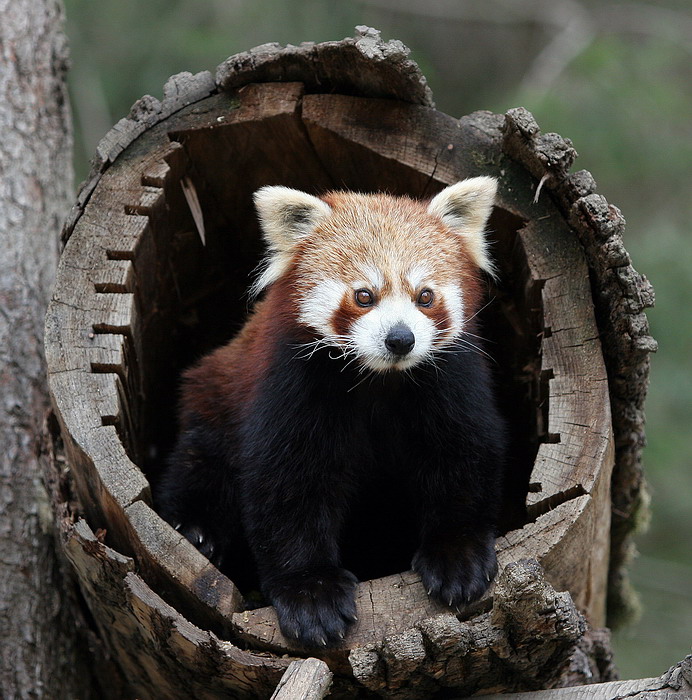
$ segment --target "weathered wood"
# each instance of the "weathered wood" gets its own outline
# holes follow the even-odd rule
[[[519,700],[680,700],[692,697],[692,656],[687,656],[684,660],[672,667],[660,677],[612,682],[522,693],[511,696]],[[507,695],[492,694],[484,696],[485,700],[503,700]]]
[[[163,454],[173,441],[175,386],[180,371],[204,351],[226,340],[244,319],[245,303],[241,299],[262,248],[250,194],[262,184],[282,184],[318,193],[337,187],[427,197],[463,177],[485,174],[499,178],[499,194],[490,225],[501,284],[488,283],[492,304],[482,312],[483,331],[496,358],[501,397],[517,436],[507,502],[507,532],[497,542],[501,573],[494,591],[456,615],[429,600],[416,574],[383,570],[357,588],[358,620],[341,647],[321,655],[335,675],[335,691],[349,693],[359,686],[394,697],[426,697],[444,687],[470,692],[497,689],[500,677],[505,689],[611,679],[613,668],[603,661],[609,642],[600,632],[587,629],[579,610],[598,627],[605,619],[605,589],[609,556],[610,488],[615,446],[611,426],[612,387],[610,397],[589,282],[596,248],[586,254],[570,226],[593,227],[592,244],[606,226],[589,174],[566,175],[574,149],[554,134],[542,137],[529,118],[476,113],[458,121],[433,109],[424,81],[398,45],[364,29],[356,39],[283,49],[271,44],[227,60],[212,85],[208,74],[178,76],[167,86],[165,99],[143,98],[102,145],[94,177],[79,198],[65,231],[67,240],[55,293],[47,318],[48,377],[76,483],[90,526],[104,529],[107,544],[137,562],[138,576],[117,574],[127,585],[119,600],[145,627],[188,618],[185,641],[162,647],[143,672],[135,668],[127,651],[114,651],[127,672],[148,689],[152,677],[171,675],[177,662],[168,656],[180,644],[191,648],[209,633],[243,670],[249,661],[220,642],[218,634],[263,653],[251,654],[253,668],[265,659],[273,679],[279,654],[303,656],[307,653],[280,635],[273,608],[245,610],[237,584],[244,593],[253,587],[229,580],[156,515],[148,479],[156,479]],[[214,688],[210,679],[189,678],[190,687]],[[131,643],[132,635],[109,637],[115,647]],[[580,202],[578,224],[564,203]],[[95,604],[97,620],[107,619],[113,612]],[[241,576],[252,563],[239,560],[234,570]],[[171,697],[185,696],[167,680]],[[94,575],[106,587],[107,570]]]
[[[557,683],[586,656],[581,648],[588,644],[584,635],[586,624],[568,593],[557,593],[544,577],[540,566],[533,560],[524,560],[507,565],[500,575],[495,590],[495,601],[492,611],[462,622],[451,612],[423,620],[407,631],[386,637],[380,643],[356,647],[350,652],[349,661],[355,677],[367,688],[386,697],[430,697],[441,688],[454,688],[460,697],[473,694],[482,689],[500,689],[505,692],[518,690],[532,685],[545,687]],[[594,665],[581,663],[581,671],[572,676],[577,681],[597,680],[610,672],[605,664],[601,670]],[[600,645],[602,641],[594,639],[593,643]]]
[[[609,571],[608,610],[609,625],[628,620],[632,613],[631,593],[627,576],[627,565],[634,551],[630,537],[643,517],[647,502],[641,455],[645,442],[643,405],[648,386],[649,354],[658,348],[650,333],[644,310],[654,305],[654,291],[647,279],[633,268],[622,238],[625,222],[620,211],[595,192],[594,178],[586,171],[567,173],[576,155],[570,141],[555,134],[542,134],[532,115],[522,108],[509,110],[505,118],[503,150],[529,170],[539,182],[544,182],[579,237],[587,259],[598,326],[607,369],[616,450],[611,492],[612,504],[611,547]]]
[[[314,658],[293,661],[285,673],[270,700],[320,700],[328,695],[333,676],[326,663]]]
[[[200,625],[224,636],[229,635],[229,617],[243,606],[242,596],[234,584],[224,576],[184,537],[170,527],[144,501],[137,501],[126,508],[126,514],[133,527],[135,540],[131,543],[142,569],[142,573],[150,585],[179,610],[183,610]]]
[[[276,43],[268,43],[229,58],[216,69],[216,83],[224,91],[255,82],[295,81],[304,83],[310,92],[357,94],[372,97],[388,97],[412,103],[432,105],[432,94],[417,64],[408,58],[410,50],[398,40],[383,42],[378,30],[365,26],[357,26],[355,37],[336,42],[325,42],[317,44],[306,42],[298,46],[283,47]]]
[[[376,643],[386,636],[407,630],[422,619],[447,611],[447,608],[431,600],[424,591],[418,575],[410,571],[360,583],[356,593],[356,614],[359,620],[349,631],[346,639],[340,646],[323,655],[334,663],[344,667],[349,650],[359,645]],[[282,653],[288,650],[297,654],[304,653],[300,646],[280,633],[275,612],[272,606],[233,614],[232,620],[234,635],[255,647]]]
[[[212,94],[217,89],[212,75],[206,71],[194,75],[186,71],[170,77],[164,86],[162,101],[148,95],[144,96],[133,105],[129,115],[117,122],[98,144],[89,175],[80,188],[77,199],[64,225],[62,235],[63,243],[69,238],[77,220],[81,215],[103,173],[127,147],[148,129],[186,106]]]
[[[135,561],[116,552],[100,542],[83,519],[64,532],[66,553],[79,575],[83,592],[103,638],[107,640],[133,690],[139,698],[251,698],[268,697],[292,660],[274,658],[243,651],[212,633],[196,627],[154,593],[135,571]]]

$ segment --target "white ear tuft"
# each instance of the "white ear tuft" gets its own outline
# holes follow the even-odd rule
[[[488,245],[483,231],[491,212],[497,188],[497,179],[483,176],[466,179],[448,187],[436,195],[431,201],[428,208],[429,213],[439,217],[451,230],[463,237],[472,258],[477,265],[492,276],[496,274],[494,266],[488,254]]]
[[[264,288],[278,279],[285,271],[290,263],[294,246],[303,238],[311,233],[320,221],[327,217],[331,212],[329,205],[316,197],[301,191],[281,186],[265,186],[254,193],[254,201],[259,217],[264,237],[268,247],[268,255],[261,265],[261,273],[251,287],[251,295],[256,295]]]

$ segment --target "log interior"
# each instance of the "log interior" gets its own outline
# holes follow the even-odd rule
[[[611,475],[615,453],[603,340],[613,386],[619,471],[614,483],[616,525],[628,519],[639,488],[628,485],[642,445],[641,405],[647,374],[646,354],[654,347],[641,309],[652,303],[652,289],[631,268],[621,240],[623,217],[599,195],[589,172],[569,173],[576,154],[569,141],[542,131],[521,107],[499,116],[482,111],[457,119],[435,111],[426,81],[399,41],[381,42],[378,31],[359,26],[354,39],[281,48],[273,43],[227,59],[215,73],[182,73],[168,80],[161,100],[143,96],[99,143],[92,170],[62,231],[66,243],[46,321],[46,355],[50,390],[65,449],[64,474],[75,488],[78,521],[63,519],[65,549],[95,620],[138,697],[269,697],[294,656],[315,655],[281,636],[272,607],[249,609],[235,583],[247,594],[255,585],[250,578],[223,575],[153,510],[150,487],[175,436],[176,385],[181,371],[203,353],[231,338],[247,314],[246,288],[262,248],[250,194],[264,184],[284,184],[317,193],[330,189],[382,190],[425,198],[463,177],[492,174],[501,182],[490,226],[502,283],[488,286],[489,305],[482,312],[483,330],[514,439],[504,530],[497,543],[500,572],[495,586],[481,601],[457,613],[431,602],[416,575],[407,570],[411,548],[350,541],[361,581],[356,593],[357,621],[341,647],[322,655],[334,674],[333,696],[442,697],[562,686],[578,667],[587,669],[589,682],[610,673],[600,668],[606,646],[586,632],[580,610],[595,627],[604,624],[609,557],[614,580],[621,581],[624,545],[617,533],[610,555]],[[251,570],[248,560],[238,556],[241,571]]]
[[[175,175],[162,181],[144,178],[144,186],[163,186],[165,205],[148,212],[150,225],[139,245],[156,260],[140,273],[136,264],[135,301],[141,320],[141,338],[136,342],[141,388],[127,387],[130,409],[119,414],[131,417],[119,429],[133,462],[140,464],[148,478],[154,482],[175,436],[175,402],[180,373],[197,358],[232,337],[244,321],[250,305],[245,292],[263,250],[251,193],[264,184],[280,184],[318,193],[340,186],[367,192],[382,190],[414,197],[430,197],[444,185],[428,175],[433,165],[422,160],[419,171],[354,144],[340,143],[338,163],[316,157],[294,114],[285,113],[267,118],[224,125],[223,120],[168,132],[171,143],[179,145],[166,159]],[[487,307],[481,312],[483,334],[488,340],[485,349],[492,358],[503,405],[515,438],[505,530],[521,526],[529,477],[538,443],[545,439],[542,416],[548,404],[539,375],[540,332],[543,326],[539,290],[531,284],[521,241],[517,234],[525,221],[498,206],[490,222],[496,258],[501,272],[501,286],[488,283]],[[364,522],[346,546],[352,568],[362,581],[408,570],[412,544],[390,529],[383,543]],[[235,562],[233,579],[246,593],[256,588],[252,562],[239,556]],[[203,244],[180,180],[191,182],[199,202],[206,240]],[[146,210],[133,203],[127,211],[138,217]],[[218,107],[227,107],[228,97],[217,98]]]
[[[265,83],[206,97],[174,113],[142,134],[108,168],[89,197],[66,248],[47,325],[51,387],[85,511],[94,526],[106,529],[106,543],[135,558],[147,584],[192,622],[253,649],[305,654],[280,635],[272,607],[256,608],[254,570],[248,555],[239,551],[228,579],[154,513],[148,482],[155,483],[175,436],[175,403],[180,373],[200,356],[234,336],[248,313],[247,287],[263,250],[251,194],[264,184],[280,184],[316,193],[342,188],[426,198],[464,177],[490,173],[500,179],[498,200],[489,225],[501,280],[497,287],[488,279],[488,303],[480,315],[504,410],[512,428],[513,448],[498,555],[501,567],[529,556],[538,559],[556,590],[571,589],[577,605],[602,620],[608,545],[608,489],[612,455],[607,390],[582,251],[550,197],[534,203],[535,183],[525,170],[501,155],[500,117],[483,113],[457,120],[428,107],[391,100],[329,94],[306,94],[301,83]],[[376,528],[356,519],[359,526],[344,536],[345,563],[361,579],[356,598],[359,620],[332,662],[348,674],[347,651],[359,645],[376,644],[447,610],[430,600],[409,567],[413,547],[398,527]],[[468,620],[492,605],[492,593],[462,612]],[[587,568],[578,549],[595,542]]]

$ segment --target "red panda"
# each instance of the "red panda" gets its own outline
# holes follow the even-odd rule
[[[481,272],[494,275],[484,231],[495,198],[496,180],[480,176],[450,185],[426,204],[406,197],[333,191],[320,198],[287,187],[267,186],[254,194],[268,253],[251,293],[265,293],[238,336],[184,373],[179,417],[180,434],[155,495],[158,511],[223,570],[244,541],[254,557],[263,594],[275,607],[283,634],[310,648],[338,644],[356,617],[354,597],[357,578],[341,564],[341,535],[352,504],[365,492],[385,500],[395,493],[406,494],[396,527],[414,523],[416,535],[412,563],[429,595],[449,606],[461,606],[482,596],[497,571],[494,547],[504,468],[505,429],[495,403],[489,371],[474,332],[482,294]]]

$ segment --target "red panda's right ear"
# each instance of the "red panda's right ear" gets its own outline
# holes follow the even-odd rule
[[[254,201],[259,217],[264,237],[268,247],[268,256],[264,262],[262,272],[252,286],[251,292],[254,296],[265,287],[278,279],[289,266],[295,244],[314,230],[318,223],[330,215],[331,209],[328,204],[314,196],[301,191],[281,186],[265,186],[254,193]]]
[[[433,198],[428,207],[428,212],[438,217],[454,232],[464,239],[468,251],[478,267],[494,277],[496,275],[495,268],[488,254],[488,243],[484,233],[485,227],[492,210],[497,188],[497,181],[494,177],[480,176],[463,180],[444,189]]]

